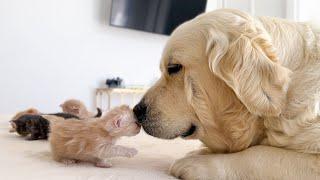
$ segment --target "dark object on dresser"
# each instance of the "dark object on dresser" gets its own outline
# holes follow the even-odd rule
[[[106,81],[106,85],[110,88],[115,88],[122,87],[122,85],[123,79],[122,79],[118,77],[117,78],[107,79]]]

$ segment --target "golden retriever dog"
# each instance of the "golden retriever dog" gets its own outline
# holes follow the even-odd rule
[[[179,26],[172,34],[163,52],[160,67],[162,75],[158,81],[145,95],[139,104],[135,106],[134,111],[140,123],[148,134],[156,137],[169,139],[178,137],[198,139],[203,142],[206,148],[190,154],[184,158],[176,161],[170,169],[170,174],[183,179],[312,179],[320,178],[320,118],[316,115],[315,105],[319,99],[320,77],[320,30],[308,23],[301,23],[270,17],[262,17],[256,18],[238,10],[226,9],[221,9],[209,13],[203,14]]]

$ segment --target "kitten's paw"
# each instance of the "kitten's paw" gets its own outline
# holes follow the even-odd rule
[[[108,168],[112,167],[112,164],[106,160],[102,160],[95,163],[96,168],[97,167],[104,168]]]
[[[208,148],[203,148],[193,151],[190,152],[186,154],[186,156],[201,155],[203,155],[212,154],[211,150]]]
[[[77,163],[77,160],[71,159],[62,159],[61,162],[66,165],[69,165]]]
[[[26,140],[31,141],[40,139],[38,137],[30,136],[31,137],[27,137]]]
[[[46,136],[40,136],[39,139],[48,139],[48,137]]]
[[[135,148],[128,148],[126,153],[126,157],[130,158],[136,155],[138,152]]]

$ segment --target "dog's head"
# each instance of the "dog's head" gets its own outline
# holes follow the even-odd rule
[[[287,88],[289,81],[289,70],[279,64],[276,53],[272,45],[271,39],[260,23],[245,13],[235,10],[218,10],[207,14],[201,15],[177,28],[171,36],[163,52],[160,68],[163,75],[154,86],[150,88],[141,101],[134,109],[135,114],[146,132],[153,136],[170,139],[180,136],[187,138],[197,138],[216,151],[236,151],[247,147],[256,140],[255,135],[261,133],[261,123],[256,120],[261,116],[277,116],[281,113],[285,100]]]

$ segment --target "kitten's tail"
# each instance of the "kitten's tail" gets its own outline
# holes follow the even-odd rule
[[[102,112],[100,108],[97,108],[97,115],[96,113],[95,118],[101,117],[102,116]]]

